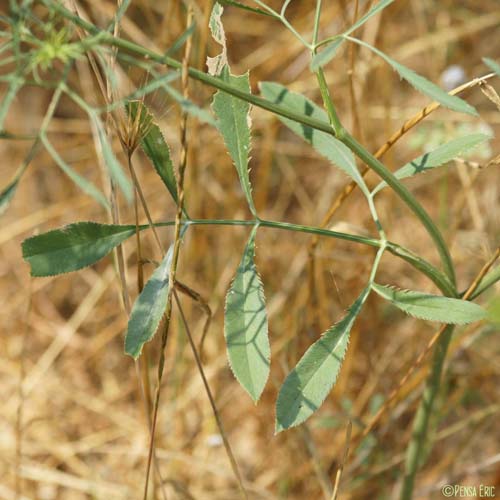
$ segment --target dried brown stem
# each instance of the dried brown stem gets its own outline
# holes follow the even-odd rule
[[[179,165],[177,182],[178,200],[175,223],[173,247],[172,262],[169,274],[169,283],[171,284],[168,295],[164,321],[164,328],[162,334],[160,356],[157,374],[157,384],[154,402],[152,429],[148,457],[143,499],[147,500],[150,472],[154,446],[155,432],[157,423],[158,411],[163,374],[165,362],[165,350],[168,338],[168,334],[172,311],[172,296],[180,251],[182,218],[184,201],[184,180],[187,163],[188,154],[187,129],[187,113],[184,112],[181,121],[181,156]],[[188,67],[192,44],[191,36],[186,42],[184,55],[182,65],[181,80],[184,98],[188,99]],[[193,16],[193,11],[189,6],[186,25],[190,26]]]
[[[223,423],[216,405],[207,380],[198,351],[196,348],[193,338],[176,290],[174,288],[173,293],[190,345],[195,359],[196,364],[204,385],[220,434],[222,438],[226,453],[229,459],[234,474],[237,480],[240,491],[245,499],[248,500],[248,495],[244,487],[242,477],[239,468],[232,450],[224,428]]]

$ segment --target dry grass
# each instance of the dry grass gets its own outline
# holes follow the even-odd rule
[[[55,278],[31,279],[19,245],[25,237],[78,220],[108,221],[106,213],[65,178],[45,152],[37,154],[0,226],[0,399],[0,499],[141,499],[148,445],[148,428],[132,361],[122,353],[126,321],[112,259],[107,258],[92,268]],[[341,461],[347,424],[352,419],[354,434],[369,420],[379,399],[388,396],[432,336],[436,325],[407,318],[372,296],[353,330],[349,351],[337,385],[317,415],[300,428],[273,436],[274,404],[279,386],[304,349],[341,314],[361,289],[371,266],[372,250],[322,239],[317,248],[315,280],[320,302],[312,309],[307,274],[309,236],[262,230],[258,234],[257,263],[265,284],[273,355],[271,378],[260,402],[256,407],[234,380],[227,364],[222,331],[224,296],[243,249],[246,233],[242,228],[195,227],[183,244],[177,277],[207,298],[214,317],[206,343],[204,366],[251,498],[325,499]],[[491,325],[481,324],[460,329],[452,344],[432,450],[418,479],[415,499],[441,499],[441,484],[500,485],[498,442],[500,351]],[[238,499],[238,490],[178,315],[174,313],[157,432],[157,457],[169,499]],[[500,57],[498,0],[406,1],[397,2],[380,21],[371,22],[363,34],[397,59],[437,82],[446,66],[460,63],[470,79],[487,73],[480,57]],[[263,217],[318,225],[347,179],[292,136],[267,112],[254,110],[252,175],[256,204]],[[460,290],[468,286],[499,244],[500,190],[498,166],[473,170],[462,165],[423,176],[407,183],[444,230],[456,263]],[[425,367],[405,385],[398,399],[360,449],[350,451],[341,482],[340,499],[391,499],[398,486],[413,415],[421,393]],[[224,19],[233,71],[239,73],[249,69],[255,93],[258,80],[276,80],[320,102],[315,81],[308,70],[308,59],[297,42],[275,22],[228,8]],[[245,218],[248,214],[234,168],[215,129],[190,120],[186,197],[193,217]],[[353,83],[362,136],[373,152],[427,101],[364,51],[357,56]],[[103,179],[87,118],[64,98],[48,130],[54,146],[80,173],[101,186]],[[134,2],[122,24],[122,35],[162,51],[179,35],[186,20],[177,2],[145,2]],[[389,230],[388,236],[436,263],[437,259],[425,233],[392,194],[380,195],[379,212]],[[32,88],[22,90],[8,115],[7,130],[30,134],[39,126],[51,93]],[[391,169],[421,153],[410,148],[410,140],[426,127],[430,138],[440,126],[451,134],[471,118],[438,110],[384,157]],[[176,209],[144,158],[137,156],[136,166],[154,220],[174,219]],[[348,77],[349,59],[347,53],[326,71],[341,116],[352,127]],[[394,257],[385,257],[379,280],[405,287],[433,292],[433,285]],[[150,99],[175,157],[179,159],[179,109],[162,94]],[[355,231],[374,233],[363,197],[354,192],[331,222],[334,226],[352,225]],[[1,140],[0,177],[4,186],[25,155],[29,143]],[[482,114],[471,123],[486,123],[500,137],[500,113],[476,86],[466,97]],[[193,61],[202,69],[206,54],[208,0],[194,2],[200,33],[193,48]],[[325,4],[322,26],[326,36],[344,26],[351,2],[344,0]],[[313,1],[296,2],[291,3],[290,15],[300,32],[312,27]],[[71,80],[83,93],[98,102],[99,91],[83,60]],[[181,298],[194,335],[201,335],[204,313],[187,298]],[[114,3],[89,0],[79,6],[99,20],[112,14]],[[135,242],[125,243],[130,293],[135,298]],[[200,105],[208,102],[209,91],[196,82],[189,92]],[[139,86],[145,76],[133,71],[123,75],[123,89]],[[144,235],[144,254],[157,261],[160,257],[151,234]],[[122,204],[122,220],[133,224],[133,208]],[[499,154],[500,140],[493,139],[491,156]],[[172,233],[162,229],[162,238],[172,238]],[[500,90],[497,78],[490,85]]]

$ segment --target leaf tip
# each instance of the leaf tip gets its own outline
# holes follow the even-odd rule
[[[286,427],[284,427],[276,417],[275,423],[275,427],[274,434],[276,436],[288,428]]]

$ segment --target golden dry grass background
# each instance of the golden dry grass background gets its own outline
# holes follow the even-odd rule
[[[108,256],[95,266],[60,277],[31,279],[19,245],[25,237],[76,221],[108,221],[107,214],[66,177],[43,150],[34,159],[0,225],[0,499],[141,499],[149,434],[133,362],[122,352],[126,322],[112,259]],[[272,351],[271,377],[260,402],[255,406],[232,377],[227,363],[223,335],[224,296],[242,253],[247,230],[228,227],[192,227],[183,245],[178,277],[207,298],[214,315],[206,343],[204,366],[251,499],[324,499],[342,459],[347,423],[352,419],[355,431],[368,420],[375,406],[393,390],[438,326],[404,316],[372,296],[353,329],[349,350],[336,386],[318,413],[305,426],[274,436],[274,405],[281,382],[307,347],[338,318],[365,284],[374,254],[369,249],[324,238],[318,246],[315,288],[321,300],[312,308],[307,272],[309,236],[261,228],[257,241],[257,264],[265,285]],[[500,485],[498,409],[500,352],[493,325],[475,324],[457,331],[448,357],[445,397],[439,403],[439,420],[435,421],[434,445],[417,480],[415,499],[439,499],[443,483]],[[157,457],[169,499],[238,499],[237,487],[177,313],[172,324],[158,425]],[[366,26],[362,37],[435,82],[452,63],[462,66],[468,80],[488,73],[480,57],[499,58],[500,13],[498,0],[400,0]],[[348,179],[285,129],[268,113],[254,108],[251,174],[257,208],[263,217],[317,226]],[[500,191],[498,164],[482,169],[453,165],[407,183],[441,226],[452,250],[461,290],[468,286],[499,243]],[[326,76],[343,120],[372,152],[428,101],[399,79],[392,70],[364,51],[355,53],[354,88],[361,127],[355,126],[349,88],[349,50],[327,67]],[[254,94],[259,81],[276,80],[320,103],[315,79],[308,70],[309,58],[299,43],[274,20],[227,8],[223,17],[233,72],[250,71]],[[374,433],[359,450],[351,450],[342,478],[340,499],[390,499],[397,492],[414,412],[422,392],[425,369],[406,384],[395,407],[386,412]],[[241,218],[249,216],[233,165],[216,130],[190,118],[188,136],[190,150],[186,196],[192,217]],[[81,174],[107,190],[87,118],[64,97],[49,127],[49,137],[62,156]],[[471,127],[486,123],[497,137],[500,132],[500,111],[475,87],[465,97],[480,111],[480,119],[438,110],[402,139],[383,159],[392,170],[423,151],[410,146],[419,136],[430,142],[436,134],[459,135],[465,124]],[[121,23],[122,36],[163,52],[184,29],[185,13],[180,2],[135,0]],[[389,237],[437,264],[431,241],[404,206],[387,190],[377,203]],[[20,92],[8,115],[6,129],[19,133],[36,132],[52,92],[28,87]],[[139,154],[135,161],[155,220],[171,220],[176,212],[173,203],[145,158]],[[418,290],[435,291],[431,283],[392,255],[383,259],[378,281]],[[179,108],[159,92],[145,100],[155,113],[177,161],[179,157]],[[331,222],[334,227],[373,234],[374,229],[363,197],[354,192]],[[219,50],[208,38],[209,0],[193,1],[198,25],[191,64],[203,69],[206,56]],[[354,1],[324,2],[321,34],[328,37],[350,23]],[[5,186],[28,151],[27,142],[1,140],[0,178]],[[92,104],[103,102],[86,61],[80,60],[69,81]],[[290,19],[301,33],[311,32],[314,2],[294,1],[289,8]],[[78,1],[79,9],[101,25],[114,13],[114,2]],[[130,295],[136,297],[134,239],[125,244]],[[122,94],[145,82],[143,73],[126,69],[119,74]],[[201,334],[204,316],[197,306],[182,298],[194,335]],[[212,90],[192,82],[190,94],[199,105],[208,106]],[[151,234],[144,237],[147,257],[159,259]],[[122,202],[122,222],[133,223],[133,209]],[[500,140],[493,139],[489,158],[499,154]],[[162,236],[167,242],[173,233],[162,229]],[[476,152],[469,160],[486,163]],[[489,83],[499,91],[498,77]],[[494,290],[480,301],[486,305]]]

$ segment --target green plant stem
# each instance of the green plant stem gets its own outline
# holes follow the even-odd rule
[[[328,114],[330,122],[334,128],[336,137],[340,140],[345,137],[346,132],[341,123],[335,107],[331,98],[325,76],[322,68],[319,68],[316,74],[324,104]],[[357,182],[366,198],[369,206],[370,213],[379,233],[381,241],[387,241],[386,235],[377,212],[373,197],[365,183],[362,175],[360,174]],[[314,50],[311,54],[314,55]]]
[[[361,244],[375,248],[379,248],[384,244],[383,240],[344,233],[321,228],[278,221],[260,220],[214,219],[191,219],[183,221],[183,225],[203,225],[226,226],[254,226],[258,224],[262,227],[266,227],[296,232],[300,232],[322,236],[331,237]],[[446,276],[442,272],[420,257],[409,250],[391,241],[384,242],[389,252],[395,256],[404,260],[428,277],[445,295],[454,296],[454,287]],[[154,227],[167,227],[176,224],[172,221],[154,223]],[[146,224],[139,227],[141,230],[148,229],[150,226]]]
[[[319,29],[321,13],[322,4],[322,0],[316,0],[316,7],[315,14],[313,32],[312,43],[313,51],[318,41]]]
[[[445,242],[439,230],[430,217],[405,186],[376,158],[370,153],[352,136],[347,131],[341,141],[371,169],[377,173],[399,196],[420,220],[435,243],[443,264],[445,272],[455,288],[456,281],[454,268],[452,260]],[[453,296],[457,296],[456,289]]]
[[[446,244],[439,230],[427,213],[404,185],[374,156],[370,153],[351,135],[345,130],[341,123],[330,95],[327,83],[322,69],[320,68],[316,73],[323,101],[336,136],[343,143],[372,170],[376,172],[394,191],[408,206],[419,219],[422,223],[433,240],[436,246],[442,261],[445,272],[455,288],[456,281],[453,263]],[[370,205],[370,209],[380,231],[383,238],[383,230],[380,226],[372,200]],[[454,290],[453,296],[457,295],[456,289]]]
[[[412,434],[411,440],[406,453],[405,472],[400,499],[403,500],[411,500],[413,495],[413,491],[416,474],[419,468],[423,450],[427,440],[427,431],[435,400],[440,388],[441,378],[443,367],[447,352],[454,329],[454,325],[448,325],[440,337],[435,349],[432,360],[431,372],[427,380],[423,395],[413,423]]]

